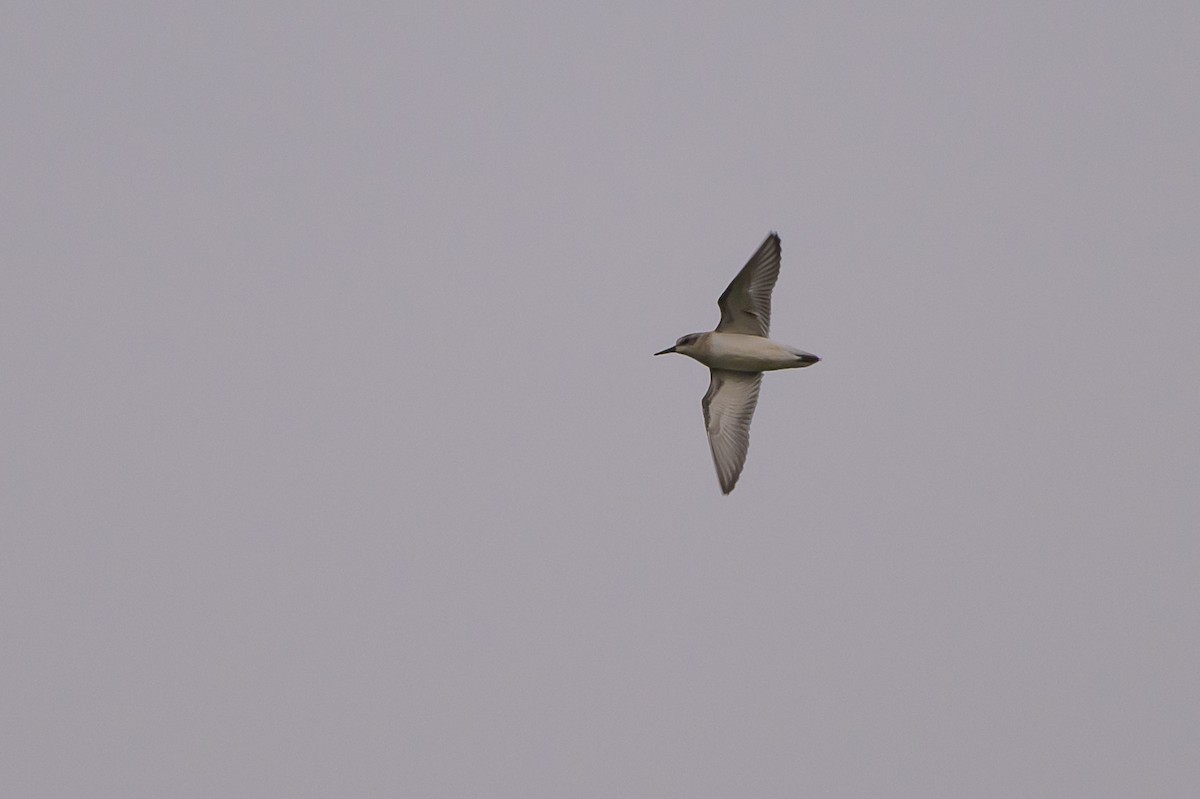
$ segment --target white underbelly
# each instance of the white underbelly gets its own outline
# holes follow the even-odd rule
[[[713,332],[710,336],[707,357],[703,362],[711,368],[756,372],[798,367],[802,365],[797,350],[761,337],[742,334]]]

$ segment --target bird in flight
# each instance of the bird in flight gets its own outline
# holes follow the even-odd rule
[[[710,385],[702,401],[703,415],[715,466],[722,492],[727,495],[734,489],[745,462],[749,443],[749,426],[757,403],[763,371],[807,367],[821,360],[813,354],[768,339],[771,305],[771,294],[779,274],[781,252],[780,237],[772,231],[718,299],[721,319],[714,331],[688,334],[678,339],[675,345],[655,354],[681,353],[710,367]]]

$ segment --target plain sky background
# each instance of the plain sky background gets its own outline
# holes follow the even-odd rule
[[[1,31],[0,442],[0,794],[11,797],[1194,797],[1200,782],[1200,4],[1191,3],[482,4],[6,3]],[[784,242],[772,335],[824,357],[815,368],[767,376],[738,490],[721,496],[702,429],[703,367],[650,353],[717,322],[716,297],[771,229]]]

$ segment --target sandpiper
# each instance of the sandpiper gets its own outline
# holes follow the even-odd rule
[[[779,273],[781,250],[779,235],[772,232],[717,300],[722,317],[714,331],[688,334],[678,339],[675,345],[654,355],[675,352],[689,356],[710,368],[710,386],[702,401],[703,414],[716,470],[723,494],[728,494],[734,489],[745,462],[749,441],[749,426],[756,406],[763,371],[807,367],[821,360],[813,354],[768,339],[771,294]]]

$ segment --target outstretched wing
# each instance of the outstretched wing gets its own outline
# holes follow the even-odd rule
[[[771,307],[771,294],[778,278],[781,255],[781,243],[778,235],[773,231],[717,300],[722,317],[715,331],[719,332],[740,333],[768,337]]]
[[[719,481],[724,494],[729,494],[735,486],[744,465],[749,445],[749,428],[758,398],[762,374],[757,373],[712,369],[709,389],[702,401],[705,424]]]

